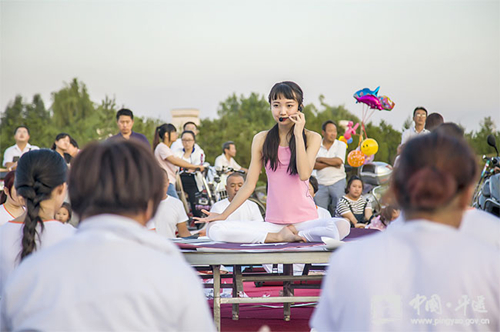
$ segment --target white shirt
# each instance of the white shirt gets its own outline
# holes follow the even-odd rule
[[[231,214],[227,217],[226,221],[236,220],[245,221],[264,221],[260,212],[259,208],[256,203],[248,200],[247,200]],[[217,202],[211,207],[210,212],[221,213],[230,205],[228,198],[222,200]]]
[[[329,211],[326,209],[319,206],[315,206],[317,207],[318,215],[318,219],[325,219],[332,218],[332,217]]]
[[[83,331],[215,331],[211,314],[202,290],[200,279],[185,261],[176,246],[166,239],[148,230],[133,220],[115,215],[98,215],[82,221],[76,234],[70,239],[26,259],[13,274],[6,287],[0,309],[0,330]]]
[[[15,217],[6,209],[4,204],[0,205],[0,226],[4,225],[5,224],[9,221],[15,219]]]
[[[173,149],[175,156],[176,156],[184,160],[185,161],[190,163],[194,165],[203,165],[206,156],[204,152],[201,148],[195,146],[194,150],[188,158],[184,158],[184,152],[183,148],[179,150],[175,151]]]
[[[20,253],[22,249],[22,245],[21,242],[23,234],[23,228],[24,224],[21,222],[13,222],[11,221],[0,227],[0,295],[2,291],[8,276],[11,274],[18,265],[20,261]],[[37,243],[37,251],[47,248],[71,236],[75,233],[75,228],[68,224],[64,224],[56,220],[44,221],[44,230],[41,234],[41,245],[37,235],[35,238]],[[37,224],[37,231],[40,235],[40,226]]]
[[[327,150],[324,146],[322,142],[319,150],[316,157],[317,158],[319,157],[332,158],[336,157],[341,159],[343,164],[339,168],[335,167],[326,167],[320,170],[316,170],[316,176],[319,184],[326,186],[332,185],[341,180],[346,178],[346,175],[344,167],[347,145],[345,143],[338,140],[335,140],[331,147]]]
[[[9,162],[13,162],[14,157],[21,157],[23,154],[32,150],[37,150],[40,148],[38,147],[27,143],[26,147],[22,150],[19,148],[17,144],[14,145],[6,149],[4,153],[3,166],[5,167],[6,163]]]
[[[421,132],[417,132],[415,126],[415,124],[412,124],[414,125],[404,131],[403,132],[402,134],[401,145],[405,144],[410,138],[415,137],[418,135],[420,135],[430,133],[430,131],[424,128]]]
[[[173,197],[167,196],[167,198],[161,201],[154,217],[147,223],[146,227],[151,230],[157,229],[156,230],[157,233],[168,238],[176,238],[177,224],[185,222],[189,219],[185,211],[183,204],[180,200]]]
[[[416,220],[345,245],[332,254],[327,275],[323,282],[323,287],[320,300],[309,325],[319,331],[354,331],[469,330],[485,329],[495,331],[500,329],[499,301],[500,295],[500,268],[498,251],[477,241],[470,239],[464,234],[449,226],[423,220]],[[455,325],[433,324],[444,319],[454,320]],[[463,323],[467,319],[478,319],[477,325]],[[466,308],[460,306],[466,300],[470,301]],[[489,319],[489,324],[485,325],[485,319]],[[462,324],[455,320],[462,319]],[[430,319],[425,321],[418,319]]]
[[[229,161],[227,159],[225,155],[223,154],[222,154],[216,158],[215,161],[214,166],[217,167],[230,167],[234,169],[235,170],[240,170],[241,168],[241,166],[235,161],[233,157],[231,157]]]
[[[173,142],[170,148],[174,153],[178,152],[178,151],[183,149],[182,140],[180,137],[175,141]],[[195,143],[195,149],[201,149],[197,143]]]
[[[489,213],[478,209],[467,209],[464,213],[459,229],[462,232],[469,237],[479,240],[484,243],[492,245],[498,249],[500,249],[500,219]],[[405,219],[403,213],[401,212],[399,217],[393,221],[387,226],[390,228],[403,226],[405,223]]]
[[[500,249],[500,218],[498,218],[492,214],[478,209],[470,209],[465,211],[459,230],[468,236],[489,244],[493,245],[495,248]]]

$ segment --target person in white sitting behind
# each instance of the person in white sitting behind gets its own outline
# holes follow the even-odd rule
[[[245,181],[244,175],[238,172],[235,172],[230,174],[227,178],[226,185],[226,190],[228,194],[228,198],[227,198],[215,203],[210,210],[211,212],[222,213],[227,207],[236,195],[239,190],[243,185]],[[246,200],[243,204],[232,213],[226,220],[227,221],[235,220],[254,221],[264,221],[261,213],[257,204],[251,201]]]
[[[168,238],[176,238],[176,230],[178,233],[179,237],[187,237],[192,236],[187,227],[188,218],[182,202],[178,199],[174,197],[168,196],[167,192],[169,183],[168,173],[162,169],[164,175],[163,184],[164,185],[163,196],[156,213],[153,218],[149,220],[146,226],[149,230],[154,230],[161,235]]]
[[[341,247],[332,254],[327,276],[323,279],[321,297],[310,322],[310,327],[317,331],[474,331],[479,330],[500,331],[500,283],[499,253],[497,249],[464,233],[460,228],[464,214],[471,200],[474,189],[478,167],[475,154],[463,139],[434,133],[411,139],[403,149],[398,166],[394,169],[391,179],[391,190],[404,215],[404,224],[399,227],[390,226],[387,230]]]

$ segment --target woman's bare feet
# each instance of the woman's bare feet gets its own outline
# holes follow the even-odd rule
[[[287,227],[283,227],[278,233],[268,233],[268,234],[265,240],[265,243],[270,243],[289,242],[298,242],[303,241],[303,238],[293,233],[292,230]]]
[[[301,237],[298,235],[299,231],[297,230],[293,224],[289,225],[286,227],[289,228],[293,233],[294,234],[300,237],[301,238],[301,241],[299,242],[309,242],[303,237]]]

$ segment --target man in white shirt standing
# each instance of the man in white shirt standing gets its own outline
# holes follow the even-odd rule
[[[343,142],[337,140],[337,126],[332,120],[326,120],[322,126],[322,132],[323,140],[317,155],[314,167],[317,171],[316,175],[319,185],[318,191],[314,199],[317,205],[330,211],[333,216],[338,200],[343,196],[346,184],[346,175],[344,167],[347,145]]]
[[[32,145],[28,143],[30,136],[28,127],[23,125],[17,127],[14,134],[14,138],[16,142],[16,144],[10,147],[5,150],[4,157],[2,165],[10,171],[17,169],[17,162],[22,155],[27,152],[33,150],[39,149],[39,147]]]
[[[427,111],[424,107],[418,106],[420,107],[416,107],[413,113],[413,119],[414,125],[406,130],[402,133],[401,145],[405,144],[409,139],[418,135],[425,134],[431,132],[425,128],[426,121],[427,117]]]
[[[221,213],[224,211],[236,195],[239,190],[243,185],[245,180],[243,174],[235,172],[228,176],[226,184],[226,190],[228,194],[228,198],[215,203],[212,207],[210,212]],[[258,207],[256,203],[246,200],[243,204],[230,215],[226,220],[227,221],[235,220],[254,221],[263,221],[263,218]]]
[[[230,167],[234,169],[235,170],[242,170],[246,172],[247,170],[246,168],[242,168],[234,159],[236,155],[236,150],[235,143],[232,141],[228,141],[224,143],[222,147],[223,153],[215,159],[215,167],[217,168],[226,167]]]

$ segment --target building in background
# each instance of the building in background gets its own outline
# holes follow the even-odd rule
[[[180,133],[182,130],[182,128],[185,123],[190,121],[194,122],[198,127],[200,123],[199,114],[200,111],[197,109],[187,108],[185,109],[175,109],[171,110],[171,122],[177,129]]]

